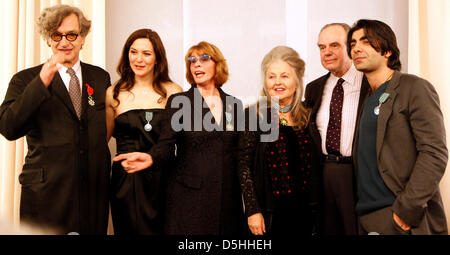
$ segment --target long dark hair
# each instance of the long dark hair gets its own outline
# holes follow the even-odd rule
[[[359,29],[363,29],[366,36],[370,44],[376,51],[382,53],[380,54],[384,56],[389,51],[392,53],[388,60],[388,67],[393,70],[401,70],[400,51],[397,45],[397,42],[395,34],[389,26],[383,22],[377,20],[373,20],[361,19],[356,22],[350,30],[348,34],[347,41],[347,48],[348,54],[351,59],[351,42],[353,33]]]
[[[120,102],[117,97],[121,89],[129,91],[133,88],[135,81],[135,74],[131,68],[128,56],[130,48],[134,41],[141,38],[148,38],[153,46],[156,59],[156,63],[153,70],[153,88],[161,97],[157,100],[160,104],[167,96],[167,91],[161,84],[165,82],[173,82],[169,77],[168,63],[167,61],[165,49],[159,35],[154,31],[150,29],[139,29],[132,33],[128,38],[123,48],[122,54],[117,69],[117,73],[121,76],[114,86],[113,98],[120,104]]]

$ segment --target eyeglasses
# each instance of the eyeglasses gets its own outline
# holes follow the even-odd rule
[[[67,41],[72,42],[76,40],[79,35],[80,34],[73,33],[63,34],[59,33],[55,33],[50,36],[50,37],[53,41],[57,42],[61,41],[64,36],[67,40]]]
[[[192,65],[192,63],[196,63],[198,59],[202,63],[203,63],[207,61],[212,58],[207,54],[204,54],[202,55],[197,58],[198,57],[194,57],[192,56],[187,58],[187,61],[191,63]]]

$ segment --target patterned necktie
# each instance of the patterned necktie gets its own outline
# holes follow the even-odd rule
[[[69,84],[69,94],[74,107],[77,115],[80,120],[81,112],[81,98],[82,98],[79,80],[75,73],[75,72],[72,68],[68,68],[67,71],[71,78]]]
[[[344,79],[340,78],[337,83],[333,90],[330,105],[330,114],[326,137],[326,148],[328,153],[340,155],[340,147],[341,125],[341,121],[343,101],[344,94],[343,85]]]

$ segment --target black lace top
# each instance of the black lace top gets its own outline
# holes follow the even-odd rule
[[[271,182],[272,192],[274,196],[279,196],[306,191],[309,180],[311,166],[311,154],[307,151],[305,151],[305,145],[309,142],[309,138],[303,130],[293,130],[293,127],[282,126],[280,129],[280,135],[278,140],[267,145],[267,149],[265,153],[265,161]]]
[[[270,200],[274,200],[281,196],[294,195],[308,196],[310,191],[310,185],[312,166],[312,158],[311,153],[312,147],[309,135],[305,130],[295,130],[291,127],[287,126],[280,126],[279,139],[273,142],[267,143],[259,143],[259,132],[254,132],[246,131],[241,141],[240,148],[242,154],[240,158],[239,172],[241,185],[245,206],[245,211],[247,216],[266,210],[268,205],[260,205],[262,201],[266,200],[265,196],[271,196]],[[264,190],[264,192],[257,192],[257,190]]]

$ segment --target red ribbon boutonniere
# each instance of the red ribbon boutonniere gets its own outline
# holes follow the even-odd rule
[[[89,105],[93,106],[95,105],[95,101],[94,101],[92,96],[94,92],[94,89],[86,83],[85,85],[87,88],[88,97],[88,101]]]

